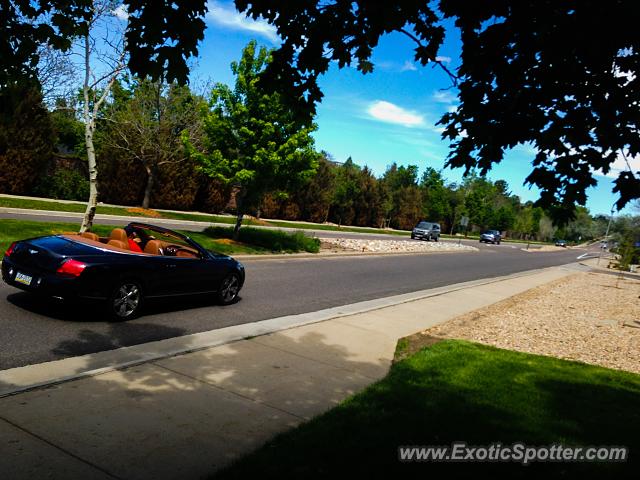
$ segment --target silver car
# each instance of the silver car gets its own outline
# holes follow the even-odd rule
[[[439,239],[441,229],[439,224],[437,223],[422,221],[420,221],[412,231],[411,238],[414,239],[433,240],[437,242]]]
[[[480,243],[486,242],[484,243],[500,244],[501,240],[501,235],[500,231],[494,230],[487,230],[482,232],[480,236]]]

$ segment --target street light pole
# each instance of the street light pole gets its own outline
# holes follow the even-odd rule
[[[605,235],[604,239],[607,243],[607,248],[609,248],[608,236],[613,217],[614,211],[614,204],[611,208],[609,221],[608,224]],[[600,253],[598,257],[597,265],[599,265],[601,256],[602,256],[602,249],[601,247],[600,252]]]

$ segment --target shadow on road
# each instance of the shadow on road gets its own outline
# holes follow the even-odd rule
[[[104,306],[100,301],[75,303],[35,295],[25,292],[11,293],[6,297],[7,301],[23,310],[57,320],[80,322],[104,322],[109,321]],[[188,297],[173,297],[169,299],[152,299],[146,301],[140,317],[185,310],[216,306],[222,308],[211,295],[196,295]],[[241,301],[243,297],[239,297],[232,305]]]
[[[64,358],[82,355],[102,351],[111,350],[127,346],[181,336],[185,334],[184,329],[153,324],[130,322],[126,323],[116,323],[108,325],[108,332],[103,333],[88,329],[81,330],[75,339],[62,341],[51,352],[58,358]]]

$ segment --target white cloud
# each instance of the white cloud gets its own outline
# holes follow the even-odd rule
[[[445,56],[437,56],[435,60],[443,63],[450,63],[451,61],[451,57]]]
[[[406,60],[400,70],[401,72],[408,71],[416,71],[417,69],[413,62]]]
[[[112,14],[116,17],[121,20],[128,20],[129,15],[127,9],[126,5],[122,4],[115,9],[113,10]]]
[[[451,104],[457,103],[458,99],[456,95],[447,90],[442,91],[438,91],[434,92],[433,97],[432,95],[433,100],[440,103]]]
[[[610,169],[606,176],[608,177],[617,178],[622,171],[629,171],[629,166],[634,173],[640,171],[640,155],[633,157],[627,155],[626,158],[629,164],[628,166],[622,154],[618,153],[616,160],[611,164]],[[595,173],[602,175],[601,170]]]
[[[210,1],[207,6],[208,10],[206,16],[207,20],[217,25],[231,29],[254,33],[268,39],[273,43],[279,43],[280,40],[276,32],[276,28],[268,23],[264,20],[254,20],[237,11],[233,5],[225,5],[216,1]]]
[[[374,101],[376,102],[371,103],[367,111],[370,117],[384,122],[403,125],[409,127],[424,125],[424,118],[420,115],[414,112],[402,108],[392,103],[380,100]]]

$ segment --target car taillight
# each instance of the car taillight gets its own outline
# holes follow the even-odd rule
[[[6,249],[5,255],[6,257],[10,257],[14,250],[17,243],[18,242],[13,242],[7,250]]]
[[[66,259],[57,270],[57,274],[70,275],[68,276],[78,277],[83,271],[87,265],[83,263],[73,259]]]

